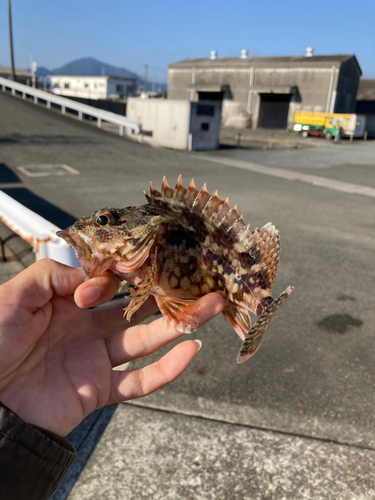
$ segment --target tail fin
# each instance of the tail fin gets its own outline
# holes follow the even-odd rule
[[[281,306],[291,293],[294,287],[289,286],[280,296],[266,307],[258,318],[256,324],[250,329],[243,342],[237,358],[237,363],[241,364],[251,357],[257,351],[260,346],[264,333],[277,309]]]

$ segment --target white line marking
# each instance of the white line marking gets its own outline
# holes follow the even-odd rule
[[[79,175],[80,173],[79,171],[67,165],[63,164],[45,164],[37,165],[20,166],[16,169],[28,177],[40,177],[44,176],[57,175],[59,176],[68,174],[73,175]]]
[[[291,171],[286,169],[275,168],[238,160],[214,157],[202,156],[194,155],[195,158],[203,159],[221,164],[226,165],[267,175],[269,175],[289,180],[295,180],[316,186],[330,189],[342,192],[361,195],[375,198],[375,188],[345,182],[333,179]]]

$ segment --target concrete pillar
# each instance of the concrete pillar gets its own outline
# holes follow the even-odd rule
[[[66,107],[65,106],[61,106],[61,113],[64,114],[66,113]]]
[[[38,104],[38,97],[36,96],[34,96],[34,104]]]
[[[124,135],[124,126],[120,125],[119,128],[119,135],[122,136]]]
[[[97,124],[98,128],[101,128],[102,122],[101,118],[97,118]]]

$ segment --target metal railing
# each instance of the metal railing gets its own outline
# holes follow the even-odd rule
[[[0,190],[0,220],[5,224],[14,232],[30,244],[34,248],[36,256],[36,260],[44,258],[50,258],[72,267],[80,267],[73,251],[64,240],[56,236],[56,231],[62,230],[61,229],[45,219],[24,206]],[[5,260],[5,254],[3,253],[3,260]]]
[[[18,91],[24,100],[28,96],[32,96],[36,105],[39,99],[46,102],[47,108],[51,108],[51,103],[55,104],[61,107],[61,113],[65,114],[67,109],[73,110],[78,112],[78,119],[82,120],[84,115],[95,117],[99,128],[102,126],[102,121],[110,122],[119,126],[119,135],[123,136],[125,127],[132,129],[138,136],[139,141],[142,142],[142,125],[127,118],[108,111],[103,110],[84,104],[47,92],[37,89],[0,77],[0,84],[4,93],[7,88],[11,89],[11,93],[15,96]]]

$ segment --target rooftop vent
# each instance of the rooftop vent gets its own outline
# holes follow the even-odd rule
[[[244,49],[242,51],[241,49],[241,54],[240,58],[242,59],[246,59],[248,56],[248,50]]]
[[[308,57],[312,57],[314,52],[314,49],[312,47],[308,47],[306,48],[306,52],[305,56]]]
[[[213,50],[210,52],[210,59],[216,59],[217,57],[217,51]]]

